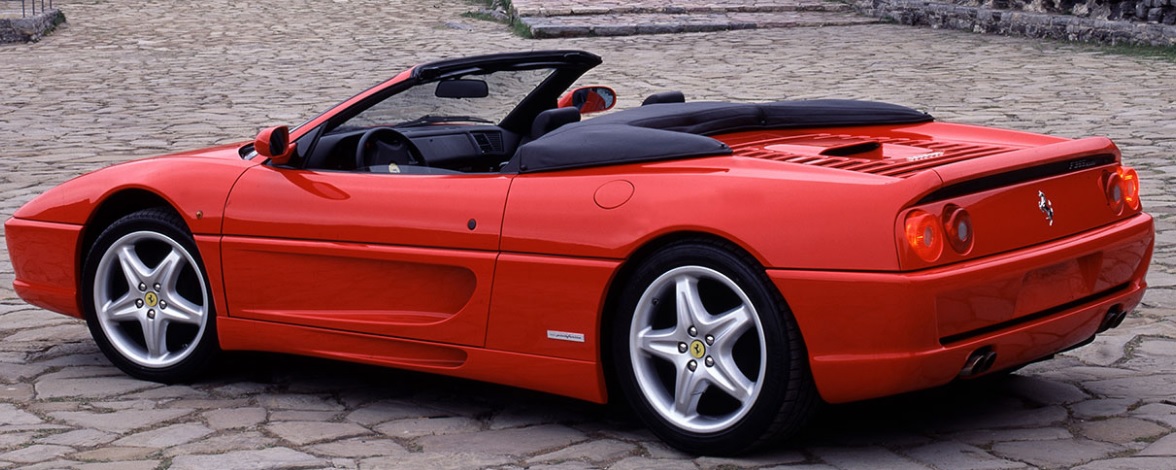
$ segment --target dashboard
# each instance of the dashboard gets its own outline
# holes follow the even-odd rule
[[[519,142],[519,136],[493,125],[446,124],[414,127],[390,128],[409,140],[417,152],[420,166],[463,172],[496,172],[512,155]],[[373,128],[338,130],[320,137],[306,160],[306,169],[353,170],[363,171],[367,168],[357,168],[356,155],[360,139]]]

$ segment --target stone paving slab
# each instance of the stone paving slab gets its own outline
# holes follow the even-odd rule
[[[878,23],[879,20],[850,13],[790,12],[747,13],[673,14],[640,14],[577,16],[564,16],[523,18],[519,20],[529,28],[533,37],[537,39],[597,36],[624,36],[644,34],[667,34],[693,32],[708,32],[747,29],[841,26]]]
[[[641,13],[675,14],[698,13],[748,13],[794,11],[849,11],[850,7],[843,3],[836,3],[823,0],[767,0],[745,1],[724,0],[705,2],[670,0],[642,0],[630,1],[608,0],[601,1],[565,0],[512,0],[511,4],[514,14],[518,16],[564,16],[587,15],[615,15]]]
[[[781,469],[914,468],[1055,468],[1172,470],[1176,452],[1176,356],[1170,343],[1176,339],[1176,102],[1171,83],[1176,64],[1057,43],[878,24],[823,28],[776,29],[531,41],[515,36],[502,25],[460,16],[474,7],[463,0],[436,0],[423,9],[417,0],[141,1],[133,8],[115,8],[106,0],[55,1],[70,16],[69,26],[35,44],[0,45],[0,115],[0,219],[40,192],[84,172],[136,158],[251,138],[262,127],[300,122],[415,63],[471,54],[551,48],[580,48],[600,54],[606,62],[583,80],[615,86],[620,107],[635,107],[650,93],[681,89],[689,100],[753,101],[808,98],[853,98],[889,101],[927,110],[942,120],[1069,136],[1106,135],[1117,141],[1126,162],[1141,171],[1144,205],[1157,219],[1157,249],[1143,306],[1102,341],[1028,367],[1005,379],[968,383],[896,397],[830,407],[794,442],[735,459],[700,458],[668,448],[626,414],[608,408],[523,390],[393,370],[290,357],[252,354],[232,354],[213,376],[189,385],[131,384],[100,355],[81,322],[30,307],[14,297],[7,248],[0,242],[0,468],[200,468],[438,468]]]
[[[751,2],[730,1],[700,2],[677,2],[666,0],[644,0],[636,2],[588,2],[569,0],[516,0],[511,3],[511,17],[526,28],[535,39],[599,36],[619,36],[692,32],[706,32],[748,29],[814,27],[876,23],[880,20],[850,13],[849,4],[824,0],[778,0]]]

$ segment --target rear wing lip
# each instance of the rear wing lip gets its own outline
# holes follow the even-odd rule
[[[1057,175],[1113,163],[1118,163],[1121,159],[1120,151],[1112,141],[1105,137],[1089,137],[994,155],[982,158],[961,161],[932,169],[939,177],[941,184],[916,198],[919,204],[984,190],[991,186],[1000,186],[1010,184],[1017,180],[1023,181]],[[992,181],[984,185],[983,181]]]

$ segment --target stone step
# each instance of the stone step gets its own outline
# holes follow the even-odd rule
[[[880,19],[861,16],[852,13],[809,11],[771,11],[767,12],[737,12],[670,14],[640,13],[544,16],[516,16],[516,20],[525,25],[535,39],[599,36],[619,36],[754,29],[837,26],[880,23]]]
[[[801,11],[852,11],[850,4],[818,0],[776,0],[732,1],[684,2],[680,0],[651,0],[621,1],[613,0],[586,2],[574,0],[514,0],[511,5],[516,17],[563,16],[626,14],[656,13],[663,14],[738,13],[751,13]]]

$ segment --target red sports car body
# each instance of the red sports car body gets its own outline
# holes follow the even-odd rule
[[[257,350],[316,356],[452,375],[528,388],[603,403],[619,392],[657,434],[676,446],[702,453],[736,453],[799,430],[818,400],[839,403],[906,392],[1015,368],[1086,343],[1140,303],[1153,244],[1152,218],[1141,211],[1136,172],[1120,164],[1120,151],[1106,138],[1071,139],[938,122],[922,112],[883,103],[831,100],[742,103],[682,102],[680,94],[656,94],[643,106],[579,121],[580,114],[611,107],[616,97],[607,87],[582,87],[558,98],[600,58],[577,50],[477,56],[416,66],[293,129],[266,129],[254,141],[120,164],[69,181],[26,204],[5,225],[19,295],[34,305],[87,320],[99,346],[115,364],[135,377],[169,382],[190,379],[220,350]]]

